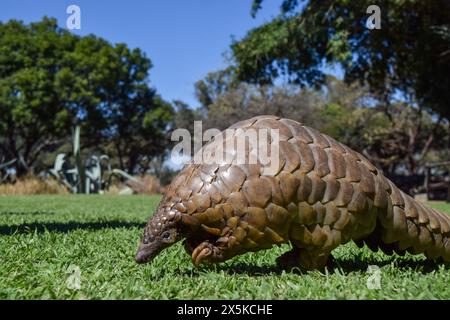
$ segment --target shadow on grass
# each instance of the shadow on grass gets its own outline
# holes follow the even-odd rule
[[[282,271],[280,268],[275,265],[256,266],[251,264],[241,263],[235,263],[231,264],[204,265],[203,265],[196,269],[195,268],[188,270],[182,271],[181,275],[189,277],[199,277],[203,273],[214,273],[223,272],[229,275],[245,275],[253,277],[261,276],[274,275],[280,275]]]
[[[28,211],[18,212],[13,211],[15,212],[10,211],[12,212],[0,212],[0,217],[20,215],[28,215],[32,216],[41,215],[55,215],[56,213],[57,212],[41,211],[32,211],[26,212]]]
[[[280,275],[282,271],[278,266],[274,265],[265,265],[261,266],[248,264],[244,263],[236,263],[225,266],[226,265],[221,265],[217,267],[217,271],[223,271],[231,275],[234,274],[244,274],[250,276],[257,276],[276,275]]]
[[[145,227],[145,223],[134,222],[118,221],[92,222],[76,222],[71,221],[63,223],[56,222],[34,223],[26,223],[18,225],[0,225],[0,235],[9,235],[29,233],[43,233],[46,231],[52,232],[67,233],[76,230],[97,230],[106,229],[127,228],[131,228],[136,227],[141,228]]]
[[[342,274],[347,275],[353,272],[360,272],[365,273],[370,265],[375,265],[381,268],[393,264],[394,267],[399,269],[400,271],[410,269],[424,274],[432,272],[438,269],[443,264],[430,260],[418,260],[418,258],[387,256],[382,261],[374,259],[370,257],[365,257],[355,256],[352,260],[348,259],[336,258],[331,259],[327,267],[328,273],[333,273],[338,272]],[[231,275],[245,275],[253,277],[258,276],[279,275],[284,271],[295,274],[301,275],[307,273],[298,268],[288,269],[283,269],[274,264],[261,266],[243,263],[234,263],[212,266],[205,266],[201,268],[208,272],[221,271]],[[446,270],[450,269],[450,265],[445,265]],[[198,276],[195,272],[189,275]]]
[[[392,265],[400,270],[405,270],[410,269],[424,274],[432,272],[438,269],[443,265],[446,270],[450,269],[450,264],[444,264],[439,261],[435,261],[428,259],[418,259],[417,257],[395,256],[390,256],[386,255],[381,261],[372,257],[364,257],[356,256],[352,259],[333,258],[328,267],[329,272],[333,272],[338,270],[347,274],[351,272],[366,272],[370,265],[374,265],[380,267],[380,268],[385,266]]]

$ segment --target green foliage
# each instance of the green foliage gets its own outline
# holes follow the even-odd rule
[[[200,103],[203,109],[207,111],[209,106],[214,103],[215,100],[226,92],[236,87],[240,84],[235,80],[235,73],[232,67],[228,67],[228,68],[214,72],[208,73],[205,78],[200,80],[195,83],[195,94],[197,99]]]
[[[345,0],[305,1],[283,0],[280,15],[271,21],[250,31],[241,41],[233,43],[232,49],[236,64],[238,79],[265,84],[270,83],[282,74],[288,75],[291,81],[303,85],[315,85],[323,83],[325,79],[320,69],[324,63],[338,63],[344,68],[346,80],[350,83],[356,80],[369,84],[373,93],[390,96],[399,90],[406,93],[414,93],[419,102],[426,107],[449,119],[450,91],[450,51],[449,22],[450,3],[446,0],[436,0],[424,1],[418,0],[402,1],[383,0],[375,2],[381,9],[381,30],[370,30],[365,27],[369,15],[365,11],[374,1],[351,1]],[[261,7],[263,0],[254,0],[253,14]]]
[[[73,126],[79,123],[82,127],[84,147],[110,144],[114,146],[115,155],[119,157],[122,168],[134,170],[137,164],[138,153],[150,156],[162,152],[161,134],[166,131],[172,112],[171,107],[162,101],[148,85],[148,71],[153,65],[140,49],[130,49],[124,44],[112,45],[105,40],[92,35],[79,37],[57,26],[56,20],[45,17],[42,21],[25,25],[21,22],[13,20],[6,23],[0,23],[0,151],[9,158],[18,158],[17,169],[19,175],[35,169],[43,152],[53,150],[64,143],[66,138],[70,136]],[[145,140],[144,144],[136,144],[138,140]],[[157,117],[160,121],[149,123]]]
[[[450,269],[426,261],[423,255],[389,256],[350,244],[338,248],[332,253],[335,259],[335,267],[324,274],[316,271],[303,274],[292,272],[281,272],[275,265],[275,258],[289,249],[287,245],[255,253],[248,253],[211,268],[195,269],[180,243],[160,254],[151,264],[137,265],[133,258],[147,218],[156,207],[161,197],[137,196],[92,196],[47,196],[3,197],[0,206],[0,299],[7,299],[450,299]],[[381,290],[369,290],[366,285],[369,275],[366,271],[369,265],[379,265],[381,273]],[[78,267],[81,275],[80,289],[72,288],[68,283],[74,267]],[[449,205],[438,203],[439,209],[450,212]]]
[[[339,137],[343,135],[343,132],[347,129],[344,125],[348,116],[347,111],[346,113],[346,108],[338,104],[330,103],[325,106],[325,108],[319,111],[319,116],[323,119],[324,125],[322,131],[333,137]]]

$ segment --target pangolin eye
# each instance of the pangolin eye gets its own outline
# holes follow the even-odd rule
[[[146,244],[150,243],[148,242],[153,242],[155,239],[155,237],[151,235],[147,237],[144,237],[143,243]]]
[[[166,231],[162,234],[162,238],[166,240],[170,238],[170,232]]]

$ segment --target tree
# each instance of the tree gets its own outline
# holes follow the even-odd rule
[[[241,40],[232,44],[232,50],[236,65],[236,72],[239,79],[262,84],[271,83],[282,74],[286,75],[291,82],[303,85],[321,85],[325,79],[322,66],[326,63],[337,63],[343,67],[347,84],[357,80],[370,86],[371,91],[384,99],[387,105],[394,94],[400,92],[406,95],[413,95],[419,105],[435,112],[446,119],[450,119],[450,29],[450,2],[446,0],[431,0],[427,1],[415,0],[382,0],[377,2],[382,14],[381,29],[373,31],[365,27],[369,16],[365,11],[374,2],[367,0],[357,1],[339,0],[311,1],[283,0],[280,15],[272,21],[252,30]],[[254,0],[252,11],[254,15],[264,0]]]
[[[195,95],[200,103],[203,109],[207,112],[209,106],[221,95],[233,88],[237,87],[240,83],[236,79],[234,69],[231,67],[224,68],[226,69],[208,73],[204,79],[200,80],[195,83]]]
[[[148,84],[148,72],[152,66],[150,60],[138,49],[131,50],[124,44],[112,45],[105,40],[92,35],[81,37],[74,35],[58,26],[55,19],[44,18],[42,21],[25,25],[21,22],[13,20],[6,23],[0,23],[0,151],[8,158],[17,158],[16,172],[21,175],[36,168],[39,158],[44,152],[56,149],[69,136],[74,125],[81,124],[83,146],[100,148],[111,143],[119,159],[121,167],[132,172],[137,166],[141,156],[151,156],[159,153],[164,146],[162,135],[168,128],[172,115],[172,107],[164,102]]]

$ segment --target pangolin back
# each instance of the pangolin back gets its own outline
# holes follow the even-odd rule
[[[161,204],[163,208],[181,213],[182,224],[191,247],[187,249],[190,253],[203,239],[223,247],[222,261],[245,252],[270,248],[274,244],[291,242],[295,249],[309,253],[313,260],[322,255],[324,260],[317,264],[302,261],[305,268],[315,268],[324,263],[329,252],[340,244],[353,240],[359,244],[366,243],[372,249],[380,248],[386,252],[400,252],[423,253],[430,258],[441,258],[450,262],[450,217],[418,202],[400,190],[363,156],[328,136],[292,120],[271,116],[261,116],[239,122],[230,128],[243,130],[267,128],[279,130],[279,166],[275,174],[262,175],[263,164],[239,164],[234,161],[224,164],[188,164],[171,184]],[[209,146],[214,151],[220,145],[212,141]],[[238,132],[230,138],[236,140]]]

